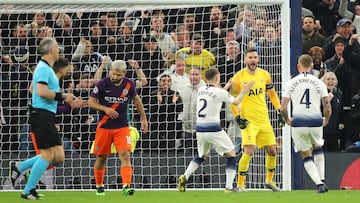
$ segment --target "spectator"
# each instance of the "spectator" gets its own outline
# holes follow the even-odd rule
[[[351,10],[354,14],[355,15],[360,16],[360,4],[359,0],[354,0],[356,1],[350,1],[349,4],[348,8],[351,8]],[[341,6],[341,1],[340,4]]]
[[[28,64],[29,54],[28,50],[22,46],[12,51],[11,56],[7,55],[2,57],[5,63],[6,64],[2,64],[1,75],[1,98],[2,112],[6,124],[2,128],[2,146],[2,150],[18,150],[18,137],[19,135],[22,141],[27,140],[28,136],[28,124],[27,108],[30,98],[29,92],[30,82],[32,79],[32,71]],[[23,145],[20,149],[24,149]]]
[[[73,129],[70,130],[73,132],[72,139],[75,148],[87,151],[90,149],[90,144],[94,140],[95,136],[96,126],[98,119],[97,115],[97,111],[87,106],[80,109],[73,110],[73,114],[72,117],[76,116],[78,118],[74,118],[79,122],[74,123]],[[74,95],[83,99],[84,100],[88,100],[91,93],[91,91],[94,86],[94,81],[93,77],[89,74],[86,73],[81,75],[80,81],[75,90]]]
[[[180,97],[183,93],[181,92],[186,91],[183,87],[186,85],[190,84],[189,76],[185,71],[186,66],[186,62],[185,59],[181,58],[177,58],[175,64],[174,72],[170,73],[169,75],[171,79],[171,89],[175,91],[180,93]]]
[[[89,33],[88,38],[89,36],[89,41],[91,42],[93,46],[94,52],[98,52],[101,54],[107,54],[107,47],[106,42],[107,38],[103,35],[103,30],[101,25],[100,22],[96,21],[93,21],[91,24]]]
[[[221,33],[221,37],[219,37],[223,40],[218,41],[218,43],[210,50],[213,54],[216,57],[217,61],[221,58],[226,55],[226,46],[229,41],[234,41],[236,40],[235,31],[231,28],[220,31],[222,32]]]
[[[190,34],[185,25],[181,25],[177,27],[175,31],[175,45],[176,47],[174,51],[173,49],[173,52],[183,48],[191,46],[190,45]]]
[[[151,92],[151,104],[149,114],[150,125],[150,129],[151,148],[159,148],[169,150],[174,149],[175,145],[175,139],[181,137],[182,131],[182,126],[180,122],[178,122],[178,117],[179,113],[183,111],[183,105],[182,100],[178,92],[171,90],[171,79],[169,75],[164,74],[160,78],[158,89]]]
[[[116,41],[117,45],[116,52],[116,59],[124,60],[126,61],[133,58],[135,53],[136,53],[140,50],[140,46],[139,42],[142,40],[137,37],[138,36],[133,35],[133,27],[134,22],[131,20],[125,20],[120,24],[119,33],[120,34]]]
[[[150,92],[156,89],[157,90],[158,83],[156,79],[157,76],[163,71],[164,63],[165,63],[162,56],[160,49],[158,47],[156,38],[148,36],[147,37],[143,39],[143,44],[141,50],[141,54],[136,54],[135,56],[135,60],[139,62],[139,65],[142,69],[145,75],[148,80],[148,85],[142,89],[140,95],[141,95],[143,100],[144,106],[148,105]]]
[[[60,23],[59,27],[55,27],[55,31],[54,35],[60,47],[63,47],[63,53],[65,57],[66,58],[70,61],[72,57],[72,53],[74,52],[73,48],[79,43],[80,39],[79,35],[80,31],[76,26],[78,25],[73,24],[73,20],[72,19],[69,15],[65,14],[59,14],[62,16],[58,19]]]
[[[210,13],[209,22],[205,22],[203,26],[202,31],[205,40],[205,46],[208,50],[214,47],[222,40],[221,35],[222,30],[232,26],[230,25],[229,27],[228,22],[221,9],[221,7],[217,6],[213,6],[210,11]]]
[[[325,37],[319,33],[316,29],[315,18],[312,16],[305,16],[302,21],[302,43],[303,53],[308,53],[309,49],[315,46],[319,46],[322,47],[325,39]]]
[[[236,39],[239,41],[243,41],[245,38],[249,38],[249,36],[252,36],[252,24],[254,20],[254,15],[252,11],[247,9],[247,7],[245,6],[243,11],[239,12],[238,17],[234,26],[234,29],[236,33]],[[245,43],[248,43],[248,41],[245,41]],[[251,40],[250,38],[249,42]]]
[[[18,46],[28,46],[29,41],[28,36],[28,31],[24,24],[22,23],[20,23],[15,26],[10,39],[10,46],[12,50]],[[30,43],[33,44],[35,43]],[[33,40],[32,38],[31,40]]]
[[[281,43],[275,28],[273,25],[270,24],[266,26],[265,31],[264,38],[259,40],[260,41],[256,42],[256,47],[258,51],[259,55],[259,64],[272,75],[272,80],[275,81],[281,81]],[[280,92],[280,87],[276,84],[275,89]]]
[[[183,21],[183,24],[189,32],[190,33],[190,37],[192,37],[192,36],[196,30],[195,24],[196,22],[195,15],[190,13],[186,14],[185,14]]]
[[[2,13],[0,17],[0,24],[2,31],[2,43],[4,46],[8,46],[10,45],[10,41],[13,36],[12,36],[13,34],[11,29],[17,26],[18,19],[18,15],[10,13]],[[6,5],[10,8],[12,8],[14,6],[8,5]],[[8,48],[6,51],[6,54],[10,53],[9,52]]]
[[[31,37],[35,37],[38,32],[38,31],[41,27],[46,26],[46,24],[45,13],[41,12],[36,12],[33,17],[33,21],[29,24],[26,25],[26,27],[30,28],[30,31],[29,36]]]
[[[186,71],[188,74],[190,70],[190,67],[197,66],[201,67],[202,69],[202,77],[204,80],[204,76],[206,69],[212,66],[216,65],[216,60],[213,54],[204,48],[204,39],[202,35],[198,34],[194,34],[192,39],[191,46],[178,50],[175,55],[176,58],[185,58],[187,66]]]
[[[90,73],[93,77],[94,75],[101,65],[103,56],[99,53],[98,52],[94,52],[94,49],[90,41],[89,41],[84,38],[82,38],[77,47],[73,55],[72,54],[72,59],[74,62],[78,62],[79,63],[74,63],[79,66],[78,68],[81,74],[86,73]],[[112,59],[108,58],[108,64],[106,64],[105,69],[108,68],[109,64],[110,64]]]
[[[118,21],[115,13],[110,13],[105,17],[107,17],[105,30],[107,31],[105,33],[108,38],[107,39],[107,43],[110,44],[114,44],[116,41],[116,37],[118,34]]]
[[[337,67],[345,62],[343,56],[343,51],[347,41],[346,39],[342,37],[339,37],[334,40],[335,50],[335,54],[329,59],[325,61],[325,64],[328,70],[334,72],[337,68]]]
[[[328,0],[320,2],[319,0],[303,0],[302,2],[302,6],[310,10],[314,13],[316,19],[320,21],[322,25],[322,29],[321,33],[326,37],[327,37],[333,34],[336,29],[336,22],[338,22],[342,17],[339,15],[337,7],[335,5],[335,1],[337,0]]]
[[[320,78],[324,75],[325,72],[327,72],[326,64],[323,62],[323,58],[325,54],[324,50],[321,47],[315,46],[310,49],[308,54],[313,58],[313,63],[312,74],[317,77]]]
[[[256,42],[264,38],[266,25],[266,21],[261,17],[259,17],[255,19],[254,28],[253,28],[251,36],[250,35],[251,40]]]
[[[238,42],[236,41],[228,41],[226,45],[226,55],[222,56],[219,60],[217,66],[220,73],[220,84],[225,85],[228,80],[238,71],[242,68],[242,65],[240,51],[240,46]]]
[[[150,35],[156,38],[158,46],[161,51],[163,58],[164,61],[167,62],[172,59],[174,58],[172,51],[175,50],[175,43],[169,34],[165,33],[164,32],[164,23],[162,18],[158,15],[153,15],[151,19],[151,30]]]
[[[360,72],[358,67],[360,66],[360,45],[358,41],[359,37],[359,35],[355,34],[353,34],[350,39],[348,44],[345,46],[343,54],[345,61],[349,63],[351,67],[351,74],[349,80],[351,80],[351,97],[352,97],[359,92],[360,88],[360,82],[359,84],[358,80],[360,77]]]
[[[359,125],[360,121],[360,91],[359,93],[353,96],[351,103],[350,120],[351,124],[350,137],[351,138],[353,142],[358,141],[360,141],[360,129]]]
[[[340,19],[336,24],[336,33],[326,38],[323,45],[324,52],[325,50],[324,60],[326,60],[333,56],[335,54],[334,43],[335,39],[338,37],[342,37],[348,40],[349,40],[352,34],[353,30],[352,22],[350,20],[346,19]]]
[[[346,18],[352,21],[352,23],[355,29],[356,33],[360,34],[360,15],[359,17],[360,11],[360,5],[358,4],[357,4],[354,6],[355,12],[358,10],[358,14],[355,14],[348,10],[348,0],[340,0],[339,13],[339,14],[345,18]]]
[[[196,125],[197,109],[196,111],[197,105],[197,95],[199,87],[205,85],[205,82],[201,78],[201,71],[199,67],[194,67],[190,69],[190,73],[188,76],[189,83],[182,84],[182,92],[180,92],[180,96],[183,102],[183,113],[184,117],[182,121],[183,123],[184,135],[183,146],[187,149],[194,149],[194,153],[197,147],[196,142]]]
[[[326,72],[322,78],[322,81],[326,84],[331,100],[331,111],[332,113],[328,123],[324,128],[324,132],[323,137],[325,141],[323,147],[325,151],[340,151],[343,141],[344,143],[344,138],[341,137],[340,131],[344,129],[344,123],[342,119],[343,112],[342,99],[342,91],[337,88],[337,80],[336,75],[332,72]]]
[[[107,37],[106,43],[107,45],[107,53],[113,61],[114,59],[115,61],[116,42],[116,38],[118,35],[118,20],[116,14],[117,13],[110,13],[105,17],[107,17],[105,29],[105,34]]]
[[[345,128],[343,133],[345,138],[345,147],[349,146],[349,145],[353,144],[354,139],[354,135],[352,131],[353,129],[351,125],[351,121],[350,116],[351,118],[352,102],[352,97],[357,93],[359,89],[359,85],[358,80],[360,74],[357,68],[359,64],[358,60],[360,60],[359,44],[357,40],[359,35],[355,34],[351,36],[351,37],[348,43],[345,47],[343,52],[343,56],[345,63],[341,65],[339,65],[335,71],[335,73],[338,79],[338,86],[343,92],[343,98],[344,122]]]

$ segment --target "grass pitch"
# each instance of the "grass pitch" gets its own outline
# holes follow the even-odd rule
[[[277,193],[269,191],[249,191],[245,193],[236,193],[226,194],[219,190],[213,191],[204,191],[190,190],[183,193],[175,191],[149,191],[137,190],[133,196],[126,196],[122,195],[122,191],[106,191],[106,196],[96,196],[94,191],[41,191],[45,196],[41,202],[62,203],[74,202],[75,203],[238,203],[319,203],[351,203],[360,202],[360,191],[352,190],[332,190],[324,194],[319,194],[314,190],[307,190],[285,191]],[[23,203],[27,200],[20,199],[20,191],[16,192],[0,192],[0,202],[5,203]]]

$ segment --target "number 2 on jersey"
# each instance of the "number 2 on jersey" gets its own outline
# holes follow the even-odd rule
[[[305,91],[300,101],[300,104],[305,104],[307,109],[310,108],[310,103],[311,105],[310,98],[310,91],[307,87],[307,89],[305,89]]]
[[[198,117],[204,118],[205,116],[206,118],[206,114],[202,113],[201,113],[207,106],[207,100],[205,99],[201,99],[198,101],[203,102],[202,106],[198,112]]]

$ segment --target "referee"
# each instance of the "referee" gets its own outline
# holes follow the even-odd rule
[[[29,122],[35,135],[37,145],[40,150],[40,154],[20,163],[18,162],[12,162],[10,165],[11,168],[10,173],[12,183],[14,184],[16,179],[24,169],[31,168],[30,176],[24,189],[21,195],[21,198],[35,200],[40,198],[35,189],[37,182],[50,164],[57,164],[62,162],[65,156],[62,143],[55,126],[55,117],[58,102],[64,101],[70,103],[73,99],[73,94],[61,94],[60,91],[59,80],[54,72],[63,71],[65,74],[65,69],[61,70],[53,70],[54,63],[59,59],[59,48],[58,44],[54,38],[44,38],[39,45],[38,51],[42,56],[35,69],[32,82],[33,86],[32,102],[32,106],[30,110],[30,117]]]

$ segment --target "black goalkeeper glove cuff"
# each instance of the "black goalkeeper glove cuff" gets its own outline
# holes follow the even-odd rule
[[[235,118],[235,120],[239,126],[240,129],[245,129],[250,122],[246,119],[245,118],[241,118],[240,115],[237,115]]]
[[[278,117],[278,121],[279,127],[284,127],[286,123],[286,122],[283,116],[280,111],[281,110],[276,110]]]

